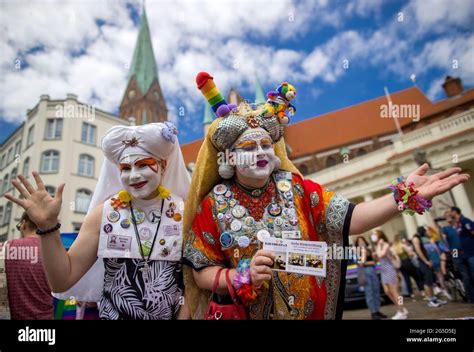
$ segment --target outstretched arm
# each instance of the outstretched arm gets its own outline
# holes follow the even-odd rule
[[[357,204],[354,209],[351,220],[349,233],[350,235],[361,234],[385,223],[400,213],[392,194],[389,194],[368,202]],[[425,175],[429,168],[428,164],[424,164],[407,177],[407,183],[413,182],[420,195],[426,199],[430,200],[436,196],[446,192],[456,186],[469,180],[469,174],[459,174],[461,169],[456,167],[428,176]]]
[[[96,259],[102,211],[102,204],[91,212],[85,219],[78,236],[68,253],[61,242],[59,230],[41,236],[41,248],[43,264],[50,285],[53,291],[58,293],[66,291],[78,281],[94,263]],[[42,230],[54,227],[58,222],[62,200],[64,184],[59,186],[55,197],[51,197],[45,189],[43,181],[37,172],[32,172],[36,182],[37,190],[32,186],[26,178],[21,175],[17,176],[21,182],[13,179],[12,183],[22,196],[23,200],[7,194],[5,198],[23,207],[30,219]]]

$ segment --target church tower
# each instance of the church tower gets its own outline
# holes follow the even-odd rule
[[[134,51],[132,63],[129,72],[129,80],[119,110],[119,117],[125,119],[133,116],[137,125],[149,123],[166,121],[168,112],[158,79],[158,74],[147,18],[145,8],[143,7],[140,23],[140,28]]]

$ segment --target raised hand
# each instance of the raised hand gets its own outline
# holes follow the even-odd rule
[[[21,182],[17,180],[12,180],[13,186],[17,189],[24,199],[17,198],[7,193],[4,197],[22,207],[26,212],[31,221],[37,225],[41,229],[46,229],[54,227],[57,224],[62,202],[62,196],[65,184],[61,184],[57,189],[55,197],[52,197],[46,190],[43,181],[37,172],[33,172],[32,174],[35,180],[37,188],[36,191],[24,176],[18,174],[18,178]]]
[[[444,193],[456,186],[469,180],[470,175],[466,174],[458,174],[461,172],[461,168],[457,167],[450,168],[448,169],[429,176],[425,175],[429,168],[428,164],[426,163],[422,165],[407,177],[407,183],[414,182],[414,188],[418,190],[420,195],[425,198],[430,200],[436,196]]]

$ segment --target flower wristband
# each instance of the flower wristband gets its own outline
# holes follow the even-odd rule
[[[415,213],[422,214],[429,209],[432,205],[431,200],[426,199],[419,195],[417,190],[415,190],[413,182],[407,184],[403,176],[396,178],[389,187],[392,191],[394,198],[399,210],[410,215],[414,215]]]

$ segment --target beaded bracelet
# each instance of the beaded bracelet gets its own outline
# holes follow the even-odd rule
[[[56,231],[60,229],[61,225],[62,224],[58,222],[55,226],[49,229],[39,229],[39,227],[36,231],[36,234],[41,235],[43,235],[51,233]]]
[[[236,290],[236,292],[239,297],[244,304],[252,302],[257,298],[257,292],[251,281],[250,268],[250,259],[246,258],[242,258],[238,264],[236,269],[237,273],[234,278],[233,285]]]
[[[432,205],[431,200],[426,199],[419,195],[417,190],[414,189],[414,183],[410,182],[407,186],[405,179],[402,175],[392,182],[392,183],[389,187],[392,191],[394,198],[399,210],[406,213],[410,215],[414,215],[415,213],[422,214],[429,209]]]

